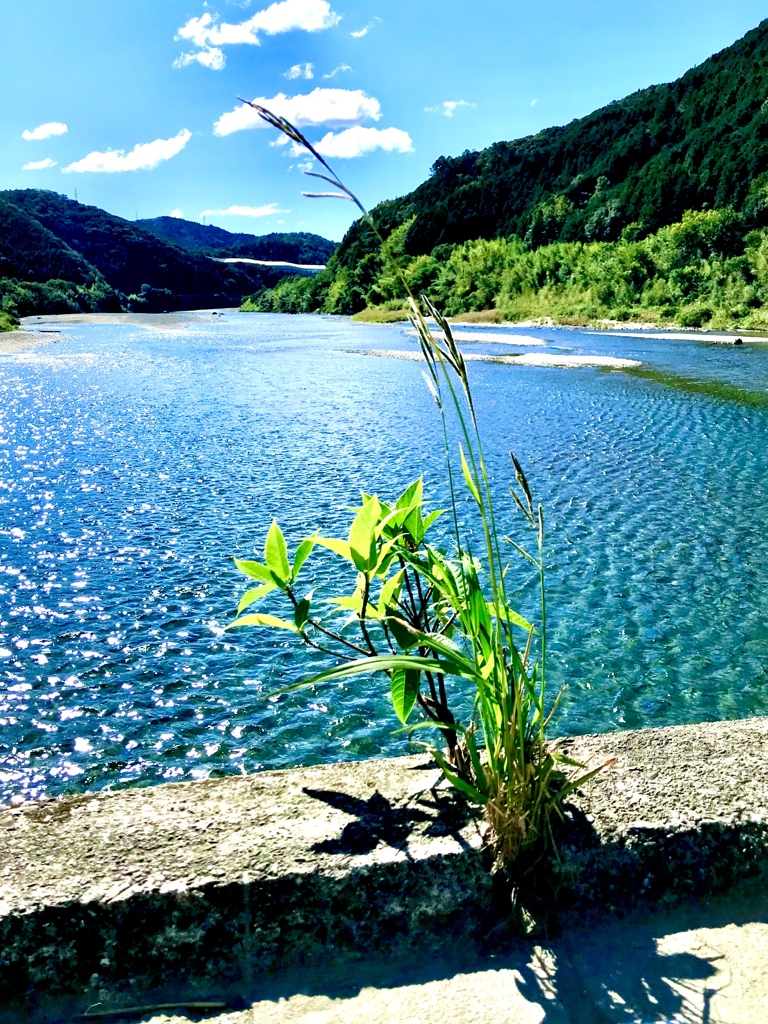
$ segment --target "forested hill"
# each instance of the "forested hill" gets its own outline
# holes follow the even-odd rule
[[[563,127],[553,127],[521,140],[497,143],[484,150],[436,160],[430,178],[409,195],[381,204],[372,212],[384,233],[415,217],[405,239],[405,251],[413,255],[428,253],[441,244],[454,244],[472,239],[518,236],[534,247],[558,240],[616,240],[630,223],[646,234],[681,219],[685,210],[731,205],[739,209],[747,200],[753,180],[768,169],[768,19],[738,41],[673,82],[644,89]],[[337,256],[342,265],[351,266],[375,246],[358,224],[347,233]]]
[[[285,278],[274,289],[251,295],[243,308],[266,311],[352,313],[376,306],[375,316],[403,309],[405,294],[401,274],[414,294],[425,292],[447,313],[456,315],[492,310],[495,318],[556,317],[560,322],[583,323],[606,319],[651,321],[661,324],[764,330],[768,325],[768,20],[743,38],[674,82],[645,89],[566,126],[547,129],[534,136],[437,161],[430,178],[409,195],[379,204],[371,213],[384,241],[360,220],[351,227],[325,271],[311,279]]]
[[[283,261],[306,264],[325,264],[337,248],[337,243],[315,234],[307,232],[269,233],[261,236],[245,233],[233,233],[214,225],[205,225],[179,218],[165,216],[135,221],[137,226],[181,247],[217,256],[243,256],[255,259]]]
[[[0,192],[0,310],[15,316],[47,312],[118,310],[154,311],[240,304],[243,295],[276,282],[281,274],[268,268],[216,263],[205,254],[176,246],[126,220],[51,191],[31,189]]]

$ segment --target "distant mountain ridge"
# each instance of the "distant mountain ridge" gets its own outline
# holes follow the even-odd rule
[[[17,316],[31,313],[127,309],[148,311],[240,305],[244,294],[276,283],[285,271],[252,265],[219,263],[198,247],[185,248],[124,219],[50,191],[31,189],[0,191],[0,310]],[[237,245],[260,251],[314,255],[334,250],[335,244],[318,236],[268,236],[266,243],[257,236],[237,236],[216,228],[216,241],[237,240]],[[241,253],[223,249],[227,256]]]
[[[167,241],[193,251],[200,251],[217,256],[240,256],[264,260],[283,261],[308,265],[325,264],[339,245],[314,233],[304,232],[269,233],[261,236],[245,233],[233,233],[214,225],[205,225],[179,218],[164,216],[156,218],[137,220],[135,224]]]

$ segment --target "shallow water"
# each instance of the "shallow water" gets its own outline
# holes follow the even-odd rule
[[[273,515],[284,525],[290,544],[315,528],[342,531],[361,486],[389,498],[423,471],[433,506],[445,505],[439,425],[417,363],[349,354],[342,349],[414,348],[402,327],[354,324],[342,318],[201,314],[168,331],[122,325],[65,325],[60,343],[0,359],[0,795],[2,799],[404,752],[408,741],[396,735],[385,680],[363,680],[265,700],[264,694],[307,673],[318,661],[284,637],[255,629],[222,634],[246,585],[230,560],[258,551]],[[474,364],[470,367],[504,532],[521,533],[507,496],[510,446],[516,450],[547,513],[551,688],[568,685],[557,726],[571,733],[768,714],[768,410],[616,372]],[[633,358],[680,377],[727,382],[752,391],[768,391],[768,348],[603,336],[564,328],[508,332],[511,351],[523,351],[514,335],[537,335],[559,351]],[[520,576],[520,611],[534,615],[534,593]],[[470,351],[498,355],[503,346],[473,344]]]

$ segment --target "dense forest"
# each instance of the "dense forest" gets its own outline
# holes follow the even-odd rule
[[[283,271],[266,267],[217,263],[206,253],[184,248],[96,207],[83,205],[53,192],[33,189],[0,192],[0,327],[7,329],[18,317],[35,313],[87,312],[124,310],[153,312],[176,309],[239,305],[246,293],[275,284],[283,275]],[[284,251],[297,252],[302,246],[302,236],[287,235]],[[325,248],[307,242],[311,253],[333,251],[335,244],[320,238]],[[258,245],[258,236],[234,236],[241,244]],[[275,236],[267,251],[274,252],[282,236]]]
[[[550,128],[531,137],[436,161],[429,179],[409,195],[379,204],[372,212],[377,232],[360,220],[351,227],[325,272],[310,280],[283,279],[274,290],[252,295],[245,308],[353,313],[373,305],[391,309],[402,305],[403,291],[392,268],[395,259],[414,291],[426,290],[451,313],[494,307],[511,316],[602,317],[686,320],[691,324],[761,323],[768,292],[764,271],[768,214],[768,19],[745,37],[670,84],[649,87],[562,127]]]
[[[167,216],[135,221],[137,225],[165,240],[190,250],[203,252],[215,257],[239,256],[262,260],[284,261],[310,265],[325,264],[337,248],[337,244],[318,235],[307,232],[270,233],[260,236],[244,233],[232,233],[218,227]]]

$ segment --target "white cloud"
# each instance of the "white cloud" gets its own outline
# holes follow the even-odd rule
[[[322,75],[323,79],[332,79],[339,74],[346,72],[352,71],[352,67],[346,64],[340,64],[329,73]]]
[[[538,98],[533,98],[530,103],[531,107],[535,107],[538,103]]]
[[[327,133],[319,142],[314,144],[318,152],[324,156],[342,158],[352,158],[361,156],[379,149],[387,151],[404,153],[413,152],[412,140],[407,132],[396,128],[379,129],[370,127],[355,126],[335,134],[331,132]]]
[[[22,134],[22,138],[28,141],[37,140],[43,140],[53,136],[64,135],[68,130],[68,126],[61,122],[47,122],[31,130],[24,130]]]
[[[452,117],[456,110],[462,108],[475,108],[477,104],[462,100],[450,100],[432,107],[425,108],[425,112],[438,112],[447,117]]]
[[[218,16],[207,12],[200,16],[191,18],[178,31],[174,39],[192,42],[203,55],[216,52],[215,58],[192,53],[183,54],[174,64],[179,68],[195,61],[217,70],[224,66],[225,60],[220,47],[241,44],[260,45],[260,34],[274,35],[296,30],[315,32],[331,28],[342,19],[332,10],[328,0],[279,0],[245,21],[235,24],[218,21]]]
[[[177,68],[181,68],[196,62],[203,66],[213,70],[222,70],[226,64],[226,59],[221,49],[217,47],[209,47],[198,51],[183,53],[173,62],[173,67]]]
[[[233,205],[226,209],[210,209],[202,211],[199,216],[202,218],[209,216],[234,216],[257,217],[269,216],[275,214],[283,214],[290,213],[290,211],[279,209],[277,203],[272,203],[266,205],[255,207],[240,205]]]
[[[370,29],[382,20],[378,17],[374,17],[361,29],[357,31],[353,31],[349,34],[354,38],[361,38],[367,35]]]
[[[152,169],[179,153],[186,145],[191,137],[191,131],[184,129],[171,139],[158,139],[150,143],[138,144],[128,153],[123,150],[108,150],[104,152],[94,152],[62,169],[64,173],[102,172],[107,173]]]
[[[357,125],[367,120],[380,120],[381,110],[379,101],[360,90],[350,90],[317,87],[310,93],[289,97],[282,93],[270,98],[260,97],[252,101],[286,118],[297,127],[324,125],[330,127],[342,128]],[[214,135],[225,136],[244,129],[268,127],[255,110],[245,103],[233,110],[222,115],[214,126]]]
[[[23,165],[22,170],[34,171],[47,169],[56,166],[58,162],[46,157],[45,159],[38,161],[33,161]]]
[[[308,80],[314,78],[314,65],[310,63],[299,64],[294,65],[284,73],[284,77],[290,80],[302,78]]]
[[[169,216],[173,218],[183,219],[183,212],[179,209],[175,209],[170,212]]]
[[[296,165],[297,168],[304,173],[307,173],[313,170],[314,166],[314,162],[312,159],[308,159],[305,161],[301,162]]]

